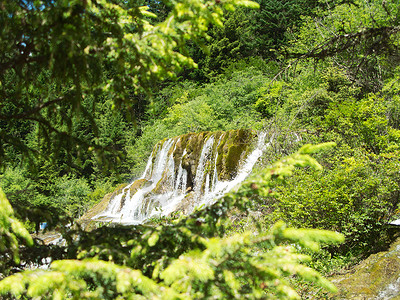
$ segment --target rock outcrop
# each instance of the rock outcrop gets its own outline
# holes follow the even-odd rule
[[[370,256],[359,264],[346,274],[332,278],[332,282],[338,287],[339,291],[337,295],[332,296],[332,299],[347,299],[360,300],[373,299],[377,300],[400,299],[400,237],[391,245],[390,250],[378,253]]]

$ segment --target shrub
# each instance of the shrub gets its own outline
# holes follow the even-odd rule
[[[341,247],[342,253],[351,250],[363,250],[367,252],[379,249],[386,231],[385,225],[396,208],[399,201],[400,187],[399,189],[400,176],[398,172],[398,158],[388,158],[371,154],[361,151],[355,151],[351,157],[335,157],[336,161],[332,167],[323,171],[305,170],[297,171],[285,186],[278,186],[275,200],[266,204],[272,208],[273,212],[267,219],[273,221],[281,219],[293,226],[302,226],[310,228],[328,229],[343,233],[347,240]]]

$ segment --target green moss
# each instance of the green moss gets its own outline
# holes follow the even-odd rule
[[[226,143],[229,136],[227,132],[225,132],[222,137],[221,140],[221,141],[217,149],[218,154],[217,163],[216,161],[217,171],[219,175],[219,178],[220,180],[225,177],[220,175],[223,173],[224,165],[223,167],[224,155],[224,147]]]
[[[174,173],[177,174],[179,165],[182,159],[186,160],[186,165],[189,165],[189,162],[187,162],[189,158],[190,157],[186,155],[185,154],[186,158],[182,157],[184,152],[188,152],[188,150],[189,146],[190,146],[192,150],[190,151],[194,151],[193,138],[194,135],[195,134],[192,133],[188,134],[182,135],[176,138],[177,142],[176,142],[174,154],[173,156],[175,167]]]
[[[237,171],[237,168],[242,155],[245,151],[247,147],[245,146],[247,145],[233,145],[235,144],[228,146],[228,150],[227,153],[225,157],[225,169],[227,174],[232,177],[236,175]]]
[[[249,151],[250,145],[254,142],[255,132],[251,130],[243,129],[238,130],[232,130],[225,132],[217,149],[218,157],[216,163],[217,167],[217,171],[219,175],[219,180],[231,180],[237,173],[237,168],[240,161],[244,159],[247,155]]]
[[[346,274],[331,279],[338,288],[340,292],[332,297],[336,299],[372,299],[376,297],[391,285],[397,286],[396,282],[400,276],[400,239],[398,239],[388,251],[378,253],[372,255],[355,267],[351,271]]]
[[[173,156],[175,168],[175,174],[177,171],[177,169],[181,160],[186,144],[186,139],[183,137],[179,138],[181,139],[177,139],[177,141],[175,145],[175,151]]]
[[[183,167],[187,170],[190,175],[188,176],[195,176],[200,157],[202,148],[203,148],[205,140],[210,133],[208,132],[202,132],[198,134],[191,134],[190,138],[187,143],[186,152],[187,150],[187,155],[186,155]]]
[[[130,186],[129,191],[130,189],[130,194],[131,196],[135,194],[138,190],[144,187],[149,181],[146,179],[139,179],[135,181],[134,181],[132,185]]]
[[[161,194],[168,190],[171,183],[170,181],[171,181],[169,177],[164,173],[163,172],[162,178],[157,182],[156,186],[152,191],[153,194]]]

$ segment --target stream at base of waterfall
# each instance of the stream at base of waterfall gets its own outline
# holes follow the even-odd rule
[[[125,187],[111,198],[105,210],[94,217],[94,220],[113,222],[124,224],[139,224],[152,217],[167,216],[175,212],[190,213],[197,207],[204,205],[210,205],[245,179],[251,172],[255,164],[271,141],[266,142],[266,133],[259,133],[249,130],[233,130],[224,132],[205,132],[198,134],[189,134],[163,140],[156,144],[148,160],[146,168],[142,176]]]

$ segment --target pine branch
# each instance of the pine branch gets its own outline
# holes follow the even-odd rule
[[[38,113],[45,108],[54,104],[63,102],[64,100],[65,102],[65,98],[64,95],[53,100],[45,102],[40,105],[37,106],[26,112],[20,114],[8,115],[4,115],[0,114],[0,120],[23,119],[27,119],[30,116]]]

